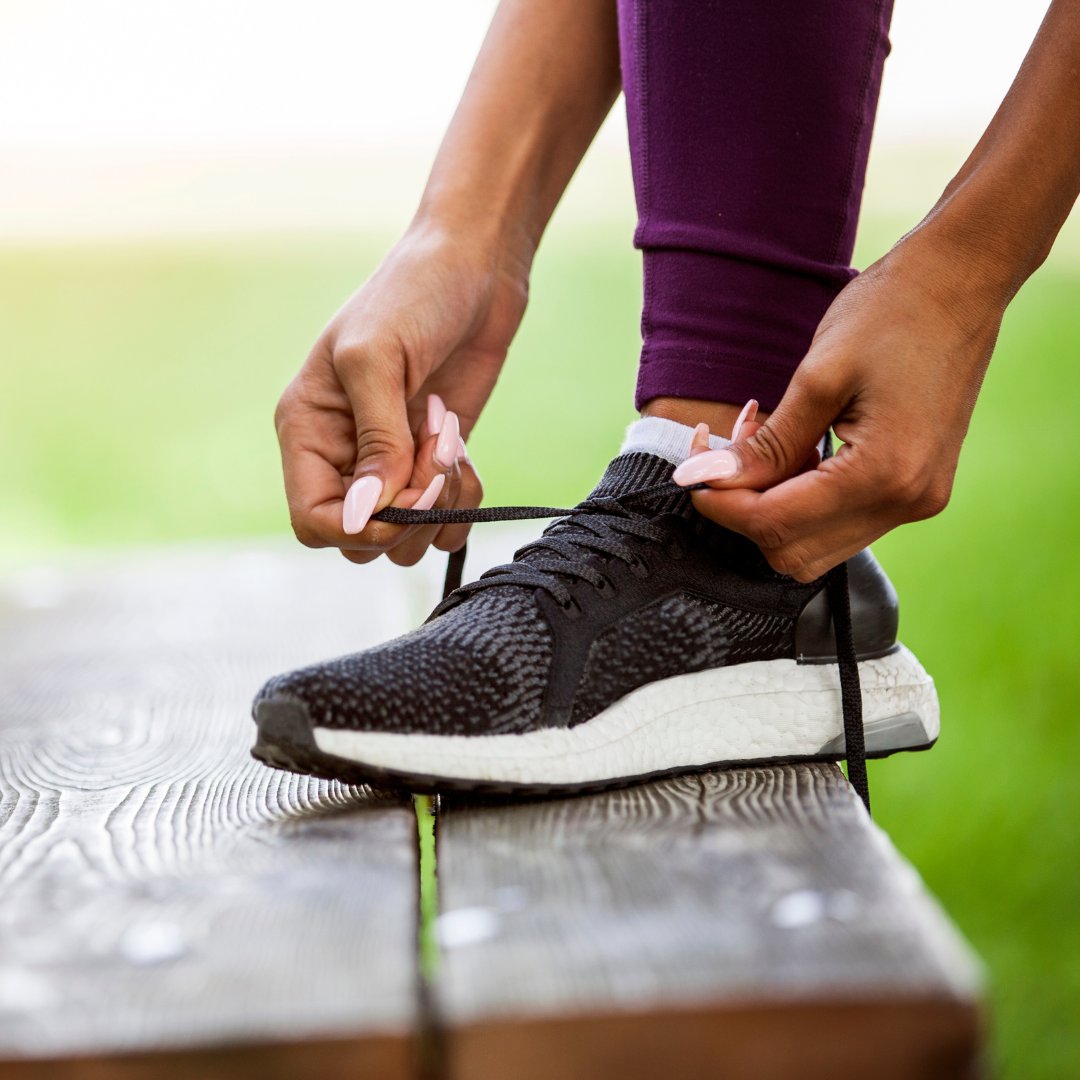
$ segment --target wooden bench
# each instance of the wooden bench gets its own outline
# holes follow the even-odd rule
[[[382,640],[422,618],[436,589],[437,564],[413,574],[378,564],[359,570],[335,556],[264,545],[245,549],[206,547],[29,569],[0,584],[0,1078],[448,1077],[454,1080],[637,1077],[965,1077],[979,1074],[979,967],[919,880],[863,812],[837,768],[820,766],[720,771],[574,799],[476,803],[460,798],[417,800],[273,771],[249,759],[249,698],[267,674]],[[497,530],[479,542],[477,564],[504,556],[520,536]]]

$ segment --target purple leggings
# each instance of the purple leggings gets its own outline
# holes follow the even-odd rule
[[[831,300],[855,274],[850,264],[884,59],[893,0],[618,0],[620,49],[638,215],[635,243],[644,253],[643,345],[636,394],[637,407],[660,395],[741,404],[754,396],[766,410],[775,408]]]

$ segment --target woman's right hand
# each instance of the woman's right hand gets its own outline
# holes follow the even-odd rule
[[[526,306],[530,257],[491,252],[493,247],[430,225],[414,225],[390,252],[368,282],[335,314],[280,400],[275,415],[291,522],[298,539],[308,547],[338,547],[352,562],[365,563],[383,553],[400,566],[416,563],[430,544],[450,552],[464,545],[469,526],[405,527],[367,520],[388,505],[411,507],[427,489],[439,489],[437,507],[476,507],[482,499],[481,482],[464,452],[464,444],[490,394]],[[361,481],[347,502],[347,491]]]

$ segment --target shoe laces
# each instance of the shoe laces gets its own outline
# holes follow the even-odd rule
[[[614,585],[602,566],[613,559],[626,564],[637,576],[647,576],[650,567],[640,553],[641,544],[633,544],[633,540],[660,545],[673,557],[679,557],[682,547],[669,529],[657,524],[654,516],[633,504],[649,504],[649,496],[658,493],[669,494],[669,484],[619,497],[605,496],[590,498],[551,525],[542,536],[517,551],[514,562],[490,569],[476,581],[456,589],[451,597],[446,596],[433,614],[438,614],[469,594],[491,587],[514,586],[538,589],[547,592],[566,613],[572,616],[580,612],[580,607],[569,587],[570,583],[583,581],[605,596],[614,591]]]
[[[541,537],[517,551],[513,563],[491,569],[474,582],[461,585],[467,547],[449,554],[441,602],[431,614],[437,616],[469,595],[490,587],[514,585],[545,590],[567,613],[572,615],[577,605],[567,583],[583,580],[602,592],[611,584],[593,555],[621,560],[632,566],[643,564],[640,556],[626,540],[632,538],[669,545],[669,555],[675,555],[672,531],[652,521],[647,507],[661,497],[679,496],[708,485],[684,487],[669,481],[618,496],[593,497],[573,508],[542,506],[507,506],[419,510],[388,507],[372,516],[377,520],[406,526],[440,525],[557,518]],[[825,582],[836,642],[848,779],[869,813],[870,805],[862,711],[862,694],[851,617],[847,562],[842,562],[825,574]]]

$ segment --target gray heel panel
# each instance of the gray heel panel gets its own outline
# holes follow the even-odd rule
[[[869,722],[864,726],[866,751],[868,755],[880,755],[903,750],[924,748],[932,741],[921,718],[917,714],[910,712]],[[822,746],[819,753],[823,755],[844,755],[846,748],[844,736],[840,734]]]

